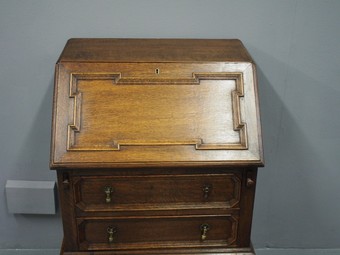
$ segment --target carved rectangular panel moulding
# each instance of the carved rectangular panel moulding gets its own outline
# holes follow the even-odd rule
[[[57,106],[54,116],[55,130],[52,148],[53,165],[66,165],[73,164],[78,166],[107,167],[119,164],[134,164],[141,163],[151,165],[161,162],[171,165],[182,163],[190,165],[202,162],[209,164],[228,164],[252,162],[262,164],[262,157],[255,77],[254,67],[252,63],[134,63],[123,64],[115,63],[62,63],[57,68],[57,81],[55,101]]]
[[[136,211],[142,207],[146,210],[171,209],[185,209],[189,206],[202,209],[208,208],[225,209],[233,208],[238,209],[240,200],[241,188],[241,179],[240,175],[234,174],[210,174],[209,176],[203,175],[173,175],[170,179],[168,175],[158,176],[135,176],[131,177],[127,176],[105,176],[93,178],[93,176],[77,178],[74,179],[74,187],[76,199],[76,206],[81,210],[86,212],[97,211],[103,212],[112,210],[116,211]],[[114,186],[114,194],[109,204],[102,198],[103,188],[109,183]],[[137,189],[140,196],[136,200],[135,195]],[[204,197],[201,196],[205,189]],[[188,187],[189,182],[192,186]],[[185,198],[182,194],[186,194]]]
[[[192,145],[197,150],[203,150],[234,149],[238,150],[247,149],[247,135],[246,124],[242,120],[244,112],[243,105],[244,88],[242,73],[195,73],[192,79],[172,80],[156,80],[147,82],[143,80],[120,79],[120,74],[80,74],[72,73],[69,99],[74,100],[73,119],[72,124],[68,124],[68,137],[67,150],[72,151],[101,151],[120,150],[122,146],[151,146]]]

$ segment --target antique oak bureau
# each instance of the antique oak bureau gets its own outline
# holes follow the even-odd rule
[[[76,255],[97,254],[254,254],[250,238],[257,170],[263,163],[255,64],[240,40],[208,39],[69,39],[56,65],[50,167],[57,172],[64,236],[61,254]]]

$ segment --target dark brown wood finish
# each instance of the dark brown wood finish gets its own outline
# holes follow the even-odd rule
[[[83,39],[70,39],[67,43],[65,48],[58,62],[92,62],[96,63],[109,62],[123,62],[127,63],[136,62],[216,62],[252,62],[251,57],[239,39],[231,39],[227,40],[221,39],[165,39],[109,39],[105,38],[99,39]]]
[[[88,211],[137,210],[143,209],[153,210],[161,208],[171,208],[186,209],[189,205],[202,208],[219,207],[232,208],[238,205],[240,198],[241,180],[236,174],[205,174],[203,175],[191,174],[189,175],[183,175],[127,176],[117,177],[109,176],[97,177],[99,176],[81,177],[75,180],[76,201],[78,208]],[[106,200],[108,195],[109,201]]]
[[[56,66],[50,167],[58,171],[58,183],[64,231],[64,240],[61,253],[65,255],[150,254],[254,254],[250,241],[251,224],[256,183],[257,166],[263,166],[263,158],[254,61],[239,40],[169,39],[70,39],[66,45]]]

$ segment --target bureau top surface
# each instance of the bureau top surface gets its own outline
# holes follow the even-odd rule
[[[252,62],[251,58],[241,41],[237,39],[111,39],[107,38],[97,39],[89,39],[81,38],[79,39],[70,39],[67,43],[60,57],[58,62]]]

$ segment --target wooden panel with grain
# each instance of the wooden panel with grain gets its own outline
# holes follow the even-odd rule
[[[193,64],[163,63],[138,63],[120,64],[112,63],[86,64],[82,63],[76,64],[63,63],[58,68],[57,104],[54,117],[55,123],[51,167],[112,167],[132,165],[174,165],[179,164],[194,165],[198,163],[231,165],[232,164],[262,164],[261,138],[258,136],[259,128],[256,95],[256,86],[254,88],[253,65],[248,63],[235,64]],[[155,69],[159,69],[161,73],[155,73]]]
[[[240,177],[236,174],[204,174],[200,175],[194,174],[189,175],[164,175],[142,176],[102,176],[100,177],[90,176],[75,178],[76,206],[86,212],[100,212],[123,211],[146,210],[178,210],[216,208],[222,209],[233,208],[238,208],[238,204],[240,199],[241,185]],[[106,201],[106,197],[105,188],[109,187],[111,191],[109,195],[110,200]]]
[[[139,250],[141,253],[143,249],[151,247],[156,248],[171,249],[175,248],[220,247],[235,247],[237,236],[238,217],[231,215],[220,215],[216,216],[190,216],[170,217],[172,216],[135,218],[131,217],[127,219],[121,218],[110,218],[104,219],[82,218],[78,219],[78,227],[80,235],[79,244],[81,250]],[[202,240],[202,225],[207,225],[206,238]],[[112,242],[109,242],[108,227],[114,230]]]

